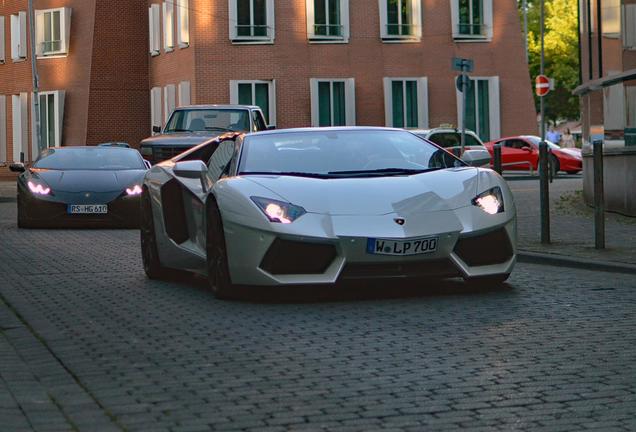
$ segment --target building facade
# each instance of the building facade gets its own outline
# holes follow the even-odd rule
[[[40,80],[39,93],[42,142],[47,146],[64,145],[83,145],[115,140],[136,142],[147,135],[146,124],[149,116],[148,93],[147,29],[145,20],[146,8],[144,3],[125,0],[34,0],[35,47],[37,69]],[[7,165],[12,162],[33,160],[38,152],[36,141],[29,24],[26,0],[5,0],[0,3],[0,177],[10,176]]]
[[[593,177],[591,145],[594,140],[603,140],[604,153],[606,209],[636,216],[636,120],[636,0],[581,0],[579,4],[580,52],[581,56],[580,69],[581,84],[574,92],[580,96],[584,162],[584,197],[589,204],[593,203]]]

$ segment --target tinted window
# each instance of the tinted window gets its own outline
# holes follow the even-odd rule
[[[221,142],[207,163],[210,176],[214,180],[218,180],[225,172],[231,161],[234,154],[235,146],[235,142],[232,140],[226,140]]]
[[[455,132],[441,132],[432,134],[428,139],[443,148],[460,147],[461,145],[461,133]],[[476,139],[473,135],[466,133],[465,136],[465,145],[473,147],[476,146],[480,147],[484,145]]]
[[[68,147],[61,149],[51,149],[45,150],[34,164],[35,168],[59,170],[132,170],[147,169],[140,155],[136,150],[121,148],[103,148]]]
[[[249,111],[242,109],[198,109],[194,110],[176,110],[170,119],[164,131],[168,133],[175,132],[191,132],[214,131],[250,131],[250,124]]]
[[[387,169],[426,170],[432,168],[444,168],[463,165],[463,163],[445,151],[438,148],[406,131],[366,130],[344,130],[336,131],[328,130],[255,135],[249,135],[245,137],[239,169],[239,173],[260,172],[287,172],[321,174],[327,174],[339,171],[380,170]]]
[[[538,146],[540,142],[541,141],[539,137],[533,136],[524,137],[533,143],[536,146]],[[551,149],[559,149],[562,148],[558,145],[546,139],[546,142]]]
[[[267,128],[267,127],[261,113],[258,111],[253,111],[253,118],[255,126],[256,131],[260,131],[268,129]]]

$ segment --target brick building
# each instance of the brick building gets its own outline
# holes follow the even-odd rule
[[[66,145],[122,140],[135,144],[156,125],[163,125],[174,106],[203,103],[248,103],[261,105],[269,123],[281,127],[336,125],[383,125],[413,128],[433,127],[442,124],[459,124],[462,100],[455,86],[456,73],[451,68],[452,57],[474,58],[473,82],[468,94],[468,125],[485,139],[536,131],[535,111],[515,0],[452,0],[441,2],[430,0],[199,0],[137,1],[53,0],[34,0],[40,18],[52,8],[65,8],[72,20],[64,21],[67,51],[37,56],[42,90],[52,91],[57,129],[48,142]],[[13,36],[12,23],[21,19],[27,0],[4,0],[0,7],[5,24],[2,32],[7,55],[4,64],[0,64],[0,98],[4,97],[4,124],[0,110],[0,148],[6,149],[0,160],[12,161],[31,139],[29,49],[15,61],[12,52],[14,40],[28,40],[21,32]],[[39,39],[52,30],[43,24],[36,34]],[[14,136],[14,117],[22,124],[17,140]],[[50,50],[50,39],[38,43]]]

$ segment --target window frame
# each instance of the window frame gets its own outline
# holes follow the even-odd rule
[[[388,127],[394,127],[393,122],[393,102],[392,83],[395,81],[400,81],[404,83],[407,81],[415,81],[417,86],[417,95],[418,123],[416,127],[404,127],[404,129],[429,129],[429,120],[428,81],[428,77],[384,77],[383,81],[385,112],[385,125]]]
[[[623,49],[632,51],[636,49],[636,28],[633,26],[627,25],[631,18],[632,21],[636,21],[636,4],[632,3],[633,4],[623,4],[621,10],[621,35],[622,45]]]
[[[43,9],[34,11],[36,26],[36,55],[38,59],[63,57],[69,55],[71,16],[72,12],[71,8],[64,7],[59,8]],[[59,12],[60,20],[59,24],[60,32],[60,50],[44,50],[44,44],[54,42],[45,40],[44,29],[44,25],[47,13],[53,15],[54,12]]]
[[[6,59],[5,56],[5,18],[4,16],[0,16],[0,64],[5,64]]]
[[[483,141],[492,141],[501,138],[501,109],[500,86],[500,76],[471,76],[470,79],[477,81],[479,80],[488,82],[489,102],[489,140],[483,140],[480,135],[479,130],[472,131]],[[455,87],[456,92],[458,125],[462,125],[463,115],[463,94]],[[477,96],[475,105],[477,108],[478,102]],[[480,124],[476,116],[476,125]],[[477,85],[473,87],[477,91]],[[456,77],[453,80],[455,83]]]
[[[7,106],[6,99],[7,99],[5,95],[0,95],[0,165],[8,162],[7,129]]]
[[[163,48],[166,53],[174,51],[175,45],[175,28],[174,5],[173,1],[169,0],[162,3],[162,34]]]
[[[190,46],[190,35],[189,12],[189,0],[176,0],[175,6],[176,8],[177,43],[180,48],[186,48]]]
[[[41,107],[42,99],[53,94],[54,98],[53,105],[54,115],[54,131],[53,133],[55,142],[51,146],[49,142],[48,147],[62,146],[63,130],[64,107],[65,91],[63,90],[54,90],[52,91],[43,91],[38,93],[38,97],[40,98],[39,107]],[[31,97],[31,108],[32,130],[31,134],[32,140],[32,150],[33,158],[34,160],[39,153],[36,130],[37,127],[35,123],[35,102],[34,95],[32,92]],[[45,123],[43,119],[40,115],[40,133]]]
[[[422,16],[423,10],[422,12],[421,0],[398,0],[401,1],[410,1],[411,9],[413,31],[413,35],[395,35],[387,33],[389,24],[388,19],[388,7],[387,0],[379,0],[380,24],[380,35],[383,42],[390,43],[400,43],[417,42],[421,41],[422,35],[422,25],[423,21]]]
[[[311,112],[311,123],[312,127],[319,127],[319,83],[323,82],[327,82],[331,83],[330,88],[330,98],[331,122],[333,125],[333,104],[332,100],[333,88],[332,86],[334,82],[340,82],[344,83],[345,99],[345,126],[355,126],[356,122],[355,91],[355,78],[310,78],[310,90]]]
[[[228,22],[229,28],[229,35],[231,43],[242,44],[273,44],[275,37],[275,16],[274,9],[275,5],[274,0],[265,0],[265,8],[266,26],[267,32],[266,36],[250,36],[238,35],[237,27],[238,23],[238,9],[237,0],[228,0],[229,18]],[[252,11],[254,0],[250,0],[250,8]],[[249,19],[253,22],[253,14],[252,12]]]
[[[11,57],[13,62],[21,62],[26,60],[27,56],[27,34],[26,36],[27,15],[25,11],[20,11],[16,14],[11,14],[10,18],[11,24],[10,23],[11,40]]]
[[[239,105],[239,84],[252,84],[252,105],[257,106],[254,102],[255,94],[254,89],[256,84],[268,84],[268,94],[269,104],[268,121],[266,124],[269,126],[276,126],[277,122],[276,113],[276,80],[230,80],[230,104]]]
[[[28,140],[28,114],[27,110],[28,102],[28,93],[22,91],[21,93],[12,95],[12,138],[13,162],[21,162],[20,153],[23,153],[25,162],[29,159],[27,142]],[[19,128],[15,127],[19,124]]]
[[[152,136],[158,134],[152,130],[156,126],[163,128],[162,101],[162,88],[157,86],[150,89],[150,116],[151,124],[150,128]]]
[[[161,39],[160,22],[161,24],[160,15],[160,4],[153,4],[149,6],[149,52],[151,56],[156,56],[160,55]]]
[[[349,4],[349,0],[339,0],[340,4],[340,25],[342,30],[342,34],[338,36],[334,35],[319,35],[315,33],[315,0],[306,0],[307,39],[312,43],[348,43],[350,36]],[[335,0],[325,0],[327,3]]]
[[[163,121],[165,125],[176,107],[176,86],[173,84],[167,84],[163,89]]]
[[[459,30],[460,25],[459,8],[459,0],[451,0],[450,3],[451,9],[452,35],[455,42],[490,42],[493,37],[494,20],[493,7],[493,0],[469,0],[471,3],[475,1],[482,1],[482,22],[483,32],[480,34],[475,35],[467,34],[461,34]]]

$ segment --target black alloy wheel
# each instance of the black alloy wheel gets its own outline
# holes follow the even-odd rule
[[[236,294],[235,286],[232,284],[229,272],[225,239],[224,235],[222,219],[217,205],[211,197],[207,208],[206,219],[207,223],[206,228],[206,260],[209,286],[216,298],[223,299],[230,298]]]
[[[141,212],[140,235],[142,251],[142,258],[145,274],[151,279],[158,279],[165,278],[168,273],[167,268],[161,265],[158,253],[151,201],[150,194],[147,188],[144,186],[141,202]]]

